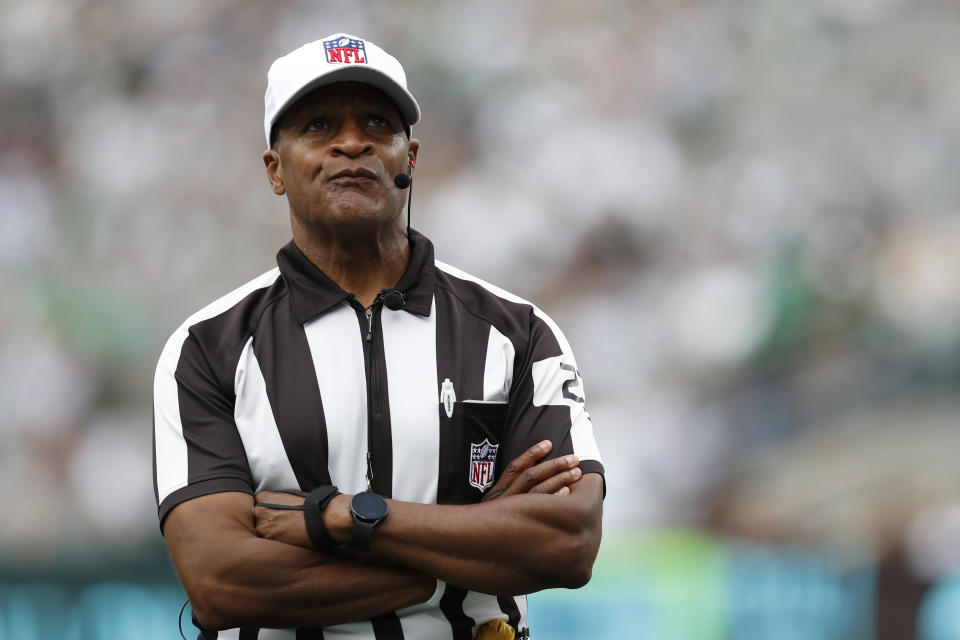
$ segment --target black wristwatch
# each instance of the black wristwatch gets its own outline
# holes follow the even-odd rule
[[[350,506],[354,521],[349,547],[362,551],[368,551],[374,528],[384,520],[388,513],[388,506],[386,500],[381,496],[370,491],[364,491],[353,496]]]

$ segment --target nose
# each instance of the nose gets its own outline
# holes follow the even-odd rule
[[[334,140],[331,144],[333,155],[345,155],[349,157],[357,157],[372,150],[372,146],[358,122],[353,118],[345,118],[340,127]]]

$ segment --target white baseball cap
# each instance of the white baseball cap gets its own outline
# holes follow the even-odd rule
[[[415,125],[421,117],[419,105],[407,88],[405,72],[398,60],[370,41],[345,33],[336,33],[316,41],[308,43],[274,61],[267,74],[268,81],[265,98],[264,133],[269,148],[271,129],[285,110],[301,97],[317,87],[337,82],[351,81],[369,84],[383,91],[398,105],[400,113],[407,126]]]

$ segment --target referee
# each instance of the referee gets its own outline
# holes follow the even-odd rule
[[[305,45],[274,62],[269,71],[265,100],[266,174],[274,194],[287,196],[293,239],[277,254],[277,266],[190,316],[167,341],[156,370],[154,405],[154,480],[161,528],[203,638],[262,639],[455,639],[528,637],[526,594],[546,588],[583,586],[589,579],[600,541],[603,470],[574,357],[559,327],[535,305],[435,259],[431,241],[409,227],[403,213],[420,146],[410,133],[421,114],[399,62],[372,42],[342,32]]]

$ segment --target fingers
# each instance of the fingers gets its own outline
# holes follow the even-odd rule
[[[500,480],[502,481],[506,480],[508,484],[513,482],[521,473],[532,467],[552,450],[552,442],[548,440],[543,440],[530,448],[508,464],[503,473]]]
[[[582,476],[582,471],[578,468],[579,460],[575,455],[566,455],[550,460],[540,462],[552,449],[552,443],[547,439],[530,448],[508,464],[495,485],[486,492],[482,500],[487,501],[499,497],[527,493],[535,493],[561,495],[568,495],[570,491],[569,486],[578,481]]]
[[[581,470],[577,466],[555,474],[530,489],[528,493],[538,493],[549,494],[560,493],[564,488],[567,491],[561,495],[569,494],[569,486],[577,481],[581,478],[582,474]]]
[[[520,476],[524,472],[548,454],[552,448],[552,442],[548,440],[543,440],[530,448],[509,463],[494,486],[484,495],[483,502],[507,493],[515,493],[510,487]]]
[[[538,493],[553,493],[579,479],[581,471],[576,467],[580,461],[575,455],[571,454],[543,462],[524,471],[505,493],[509,494],[533,492]],[[544,490],[536,490],[540,484],[544,484]]]

